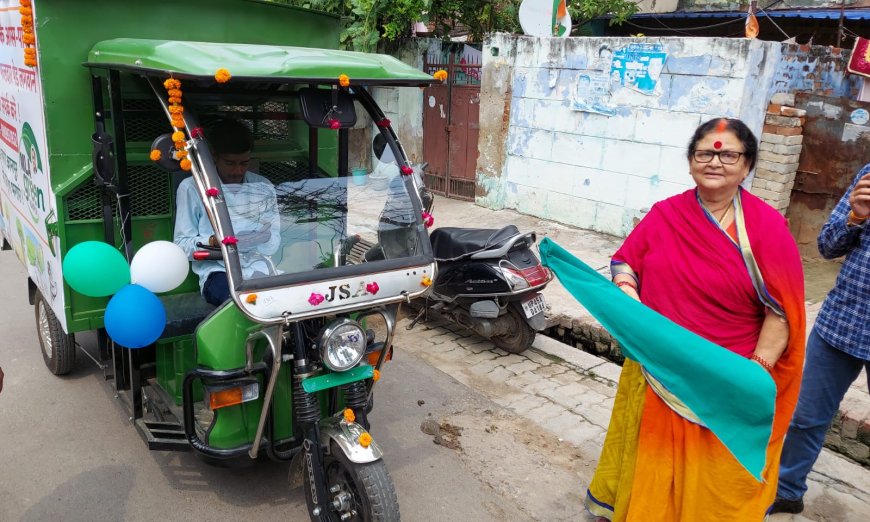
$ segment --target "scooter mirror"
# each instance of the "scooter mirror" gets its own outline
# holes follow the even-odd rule
[[[151,146],[151,150],[158,150],[160,153],[160,159],[155,162],[157,166],[170,173],[181,171],[180,162],[174,159],[173,154],[175,150],[175,146],[170,134],[162,134],[155,139]]]
[[[372,149],[374,155],[378,160],[379,162],[388,164],[396,162],[396,160],[392,150],[387,144],[386,139],[379,133],[373,138]]]

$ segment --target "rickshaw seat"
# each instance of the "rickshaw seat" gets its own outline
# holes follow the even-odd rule
[[[186,293],[159,297],[166,310],[166,326],[162,335],[161,339],[190,335],[194,332],[196,328],[216,307],[206,302],[204,298],[197,292]]]

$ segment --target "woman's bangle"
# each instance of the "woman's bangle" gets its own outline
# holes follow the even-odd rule
[[[634,282],[628,281],[623,280],[615,283],[617,287],[629,286],[635,290],[635,292],[638,292],[638,288],[636,284]]]
[[[765,359],[757,354],[753,354],[750,359],[760,364],[764,369],[770,373],[772,373],[773,369],[773,365]]]

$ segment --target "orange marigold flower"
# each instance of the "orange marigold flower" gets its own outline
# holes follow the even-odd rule
[[[22,27],[27,26],[32,26],[33,24],[33,17],[31,16],[23,16],[22,15],[21,20]]]
[[[350,77],[345,74],[341,74],[339,77],[339,85],[342,87],[348,87],[350,84]]]
[[[178,80],[173,78],[168,79],[164,81],[164,86],[167,90],[176,89],[180,89],[182,83]]]
[[[361,434],[358,440],[359,444],[365,448],[369,447],[373,441],[372,437],[371,436],[368,432],[363,432],[365,433]]]
[[[173,105],[168,107],[170,114],[180,114],[184,112],[184,107],[180,105]]]
[[[180,160],[188,156],[188,151],[184,150],[178,150],[174,152],[174,156],[176,160]]]
[[[432,285],[432,279],[428,276],[424,276],[421,281],[421,285],[425,287],[428,287]]]
[[[22,41],[24,44],[31,45],[35,44],[35,37],[32,32],[25,32],[22,37]]]
[[[177,150],[181,150],[185,148],[186,146],[186,141],[175,141],[174,143],[175,147]]]
[[[170,97],[174,97],[181,98],[183,94],[181,90],[178,88],[173,87],[173,88],[168,89],[168,94]]]
[[[158,161],[162,158],[162,154],[160,150],[156,149],[154,149],[150,151],[150,155],[149,156],[151,161]]]
[[[31,0],[20,0],[20,5],[23,6],[28,7],[32,5],[32,4]]]
[[[29,47],[24,49],[24,55],[27,57],[35,57],[36,55],[36,49],[32,47]]]
[[[373,372],[373,381],[378,382],[381,376],[381,372],[377,369],[374,369]]]
[[[433,75],[433,77],[437,80],[442,81],[442,82],[446,80],[448,76],[448,73],[444,70],[437,70]]]
[[[172,134],[172,138],[173,142],[175,142],[177,148],[179,142],[184,142],[185,140],[185,136],[184,132],[180,131],[177,131]]]
[[[182,98],[180,97],[169,96],[168,101],[171,104],[179,104],[182,102]]]
[[[31,67],[35,67],[37,66],[37,62],[35,58],[25,58],[24,63],[27,66]]]
[[[173,127],[180,128],[184,128],[185,126],[184,119],[179,116],[173,116],[172,120],[171,118],[171,123]]]
[[[216,81],[219,83],[225,83],[230,80],[232,76],[228,70],[224,68],[221,68],[216,71],[214,76]]]
[[[249,294],[246,298],[246,303],[256,305],[257,299],[257,294]]]
[[[190,171],[191,169],[192,164],[190,160],[186,158],[185,158],[180,161],[180,168],[185,171]]]
[[[32,16],[32,10],[30,7],[24,6],[22,3],[22,7],[19,8],[19,13],[23,16]]]
[[[355,414],[353,410],[349,408],[346,408],[343,412],[343,417],[346,422],[350,423],[355,422]]]

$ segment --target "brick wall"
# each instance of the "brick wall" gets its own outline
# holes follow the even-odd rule
[[[798,167],[803,138],[802,132],[806,111],[794,108],[794,94],[777,93],[773,96],[765,117],[765,121],[760,139],[758,160],[750,192],[767,202],[784,215],[789,205],[791,193]]]

